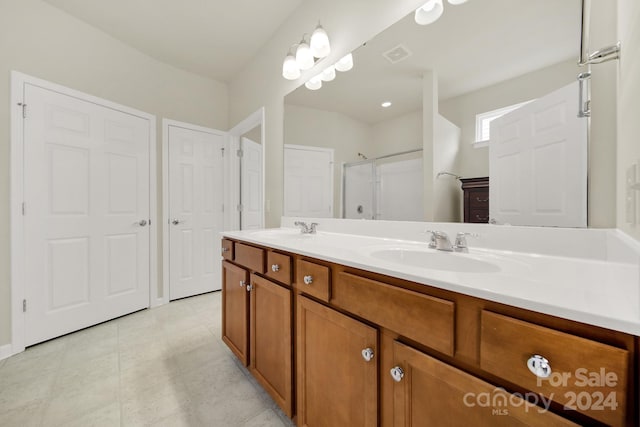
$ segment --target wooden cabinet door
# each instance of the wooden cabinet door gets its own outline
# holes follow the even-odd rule
[[[292,417],[292,315],[291,290],[276,284],[268,280],[252,274],[251,278],[250,303],[250,361],[249,368],[253,375],[269,393],[282,409],[287,416]]]
[[[393,427],[416,427],[423,426],[466,427],[471,425],[481,427],[539,426],[544,427],[577,425],[559,416],[547,411],[505,391],[401,343],[394,341],[393,346],[395,377],[393,393]],[[390,367],[383,367],[383,374],[390,375]]]
[[[248,272],[241,268],[223,260],[222,270],[222,339],[243,363],[246,366],[248,362],[248,317],[249,313],[248,308],[249,296],[245,286],[248,284]]]
[[[296,338],[297,364],[297,421],[299,427],[377,426],[378,420],[377,396],[378,392],[377,371],[377,330],[327,307],[300,296],[297,300]],[[369,362],[364,359],[362,351],[367,348],[373,350],[373,357]]]

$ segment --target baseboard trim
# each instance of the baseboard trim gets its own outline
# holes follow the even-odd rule
[[[7,345],[0,346],[0,360],[6,359],[7,358],[13,355],[12,346],[11,344],[5,344]]]

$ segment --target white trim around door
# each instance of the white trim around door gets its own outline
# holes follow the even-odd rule
[[[10,154],[10,213],[11,293],[11,353],[16,354],[25,350],[25,316],[23,312],[23,303],[25,296],[25,273],[26,265],[24,220],[23,215],[24,185],[24,157],[23,152],[24,130],[24,115],[28,113],[28,105],[24,106],[24,86],[28,84],[52,91],[148,120],[149,126],[149,215],[150,222],[149,245],[149,261],[150,307],[159,305],[157,279],[157,181],[156,158],[156,119],[154,115],[125,106],[16,71],[11,71],[10,119],[11,129]]]

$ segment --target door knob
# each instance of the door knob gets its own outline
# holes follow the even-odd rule
[[[374,352],[372,348],[364,348],[361,353],[363,358],[366,362],[370,362],[373,358],[374,356]]]
[[[401,367],[397,366],[390,370],[390,373],[394,381],[399,382],[403,379],[404,375],[404,371]]]
[[[183,221],[181,221],[177,219],[174,219],[170,222],[174,225],[177,225],[181,223]]]
[[[147,224],[147,220],[143,219],[144,220],[141,220],[136,224],[142,227],[146,226]]]

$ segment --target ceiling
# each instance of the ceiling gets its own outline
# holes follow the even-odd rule
[[[185,70],[226,83],[244,67],[247,63],[272,36],[291,13],[301,4],[303,0],[271,0],[265,1],[245,0],[44,0],[48,3],[58,8],[159,60]]]
[[[340,112],[367,123],[375,123],[417,110],[422,108],[422,75],[425,70],[436,70],[439,80],[439,95],[442,100],[466,93],[573,58],[577,60],[579,45],[580,5],[578,1],[540,0],[472,0],[460,6],[452,6],[445,2],[445,10],[440,19],[433,24],[426,26],[417,25],[411,14],[381,33],[354,52],[354,69],[345,73],[339,73],[334,81],[323,83],[321,90],[311,91],[302,86],[286,97],[286,103]],[[393,65],[381,54],[403,43],[412,53],[410,57]],[[391,108],[384,109],[379,105],[386,100],[394,102]]]

